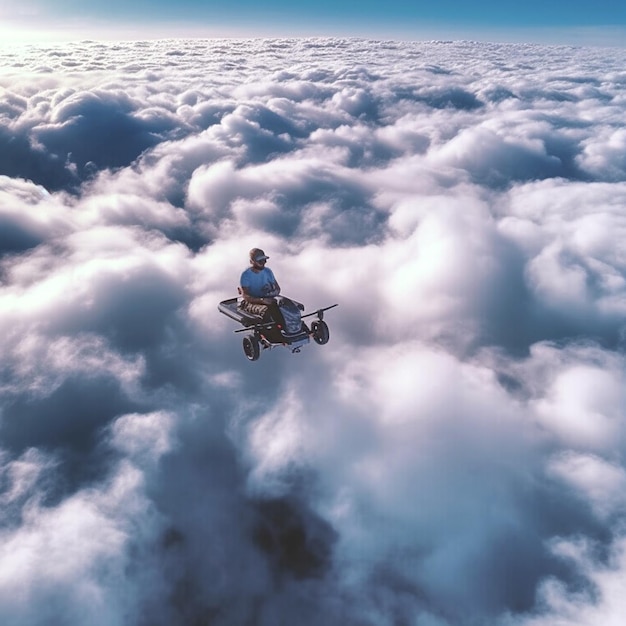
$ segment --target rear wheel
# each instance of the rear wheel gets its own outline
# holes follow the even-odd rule
[[[315,320],[311,325],[312,335],[314,340],[317,344],[322,345],[326,344],[329,340],[329,329],[327,325],[324,321],[320,320]]]
[[[260,353],[260,347],[258,339],[253,335],[248,335],[243,338],[243,348],[246,358],[251,361],[255,361],[259,359]]]

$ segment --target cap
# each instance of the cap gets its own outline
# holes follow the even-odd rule
[[[266,260],[270,258],[265,254],[263,250],[258,248],[252,248],[249,253],[250,257],[250,261],[257,261]]]

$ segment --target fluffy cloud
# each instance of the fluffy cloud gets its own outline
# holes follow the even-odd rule
[[[11,624],[215,624],[470,625],[612,624],[623,614],[625,444],[624,315],[626,311],[624,96],[624,51],[467,43],[271,39],[248,41],[91,42],[0,51],[0,482],[0,617]],[[265,248],[284,291],[312,308],[340,302],[328,316],[332,342],[294,355],[276,349],[252,365],[243,357],[233,323],[215,310],[219,300],[233,295],[250,247]]]

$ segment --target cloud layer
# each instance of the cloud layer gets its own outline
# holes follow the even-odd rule
[[[0,622],[21,625],[299,624],[454,626],[603,625],[617,623],[624,612],[626,443],[625,339],[626,281],[626,58],[623,50],[439,42],[413,43],[325,39],[71,43],[0,52],[0,499]],[[274,350],[252,365],[245,360],[232,322],[216,312],[217,301],[232,296],[250,247],[263,246],[284,291],[312,308],[340,302],[328,316],[332,341],[295,355]]]

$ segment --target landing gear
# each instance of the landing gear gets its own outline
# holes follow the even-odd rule
[[[311,325],[312,336],[314,341],[318,344],[321,345],[328,343],[330,336],[328,325],[324,321],[320,319],[312,322]]]
[[[246,358],[251,361],[255,361],[259,359],[260,353],[260,346],[259,341],[255,335],[246,335],[243,339],[242,345]]]

